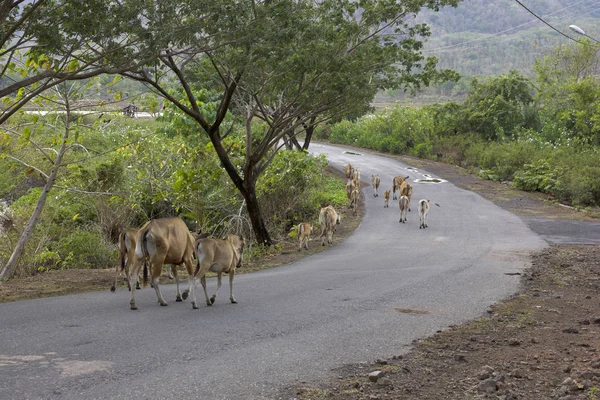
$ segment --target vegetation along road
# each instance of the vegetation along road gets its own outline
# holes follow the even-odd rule
[[[352,362],[388,356],[417,338],[432,334],[438,329],[481,315],[489,305],[515,291],[519,278],[504,273],[519,271],[528,265],[528,254],[547,245],[517,217],[475,194],[446,183],[414,183],[413,205],[406,224],[398,224],[399,214],[396,202],[384,209],[382,196],[374,198],[370,187],[363,185],[366,212],[364,221],[345,242],[327,251],[279,268],[236,277],[236,297],[240,304],[230,304],[222,291],[214,306],[192,310],[190,302],[174,303],[175,285],[162,286],[170,307],[158,307],[153,290],[140,290],[137,311],[129,310],[127,289],[120,289],[114,294],[103,292],[0,304],[0,334],[5,338],[0,345],[1,392],[12,398],[157,398],[255,399],[280,397],[283,388],[299,381],[311,382],[331,375],[331,369]],[[409,175],[411,181],[422,178],[425,171],[417,171],[385,156],[344,154],[343,148],[315,144],[312,151],[326,153],[336,168],[350,161],[361,170],[363,182],[369,180],[371,172],[381,174],[380,192],[390,188],[393,175]],[[417,201],[424,197],[441,206],[431,209],[428,229],[418,230]],[[421,313],[423,318],[410,318],[412,312]]]

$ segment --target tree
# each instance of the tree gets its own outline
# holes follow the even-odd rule
[[[401,1],[367,0],[359,3],[342,0],[328,0],[320,2],[287,0],[255,2],[181,0],[169,2],[168,11],[177,24],[190,24],[187,33],[165,46],[166,51],[151,68],[142,68],[122,75],[144,82],[196,122],[211,142],[225,170],[244,198],[256,238],[261,244],[270,245],[272,241],[264,223],[256,193],[256,181],[282,146],[282,138],[294,138],[299,132],[368,104],[378,89],[385,87],[415,88],[455,76],[448,72],[440,73],[435,70],[436,59],[421,56],[422,38],[429,34],[426,26],[412,23],[412,16],[425,6],[435,9],[447,4],[456,5],[459,0],[419,0]],[[231,131],[234,114],[245,120],[245,159],[242,165],[236,165],[222,141]],[[160,11],[156,19],[148,22],[149,31],[156,30],[160,23],[163,29],[174,29],[163,22]],[[182,96],[171,90],[171,75],[181,88]],[[209,96],[217,96],[214,104],[207,101]],[[264,124],[254,124],[261,119]]]
[[[536,61],[534,68],[537,74],[538,96],[539,102],[544,105],[541,111],[544,137],[553,142],[559,142],[565,139],[574,139],[584,143],[600,144],[600,81],[597,76],[600,69],[600,62],[598,55],[600,48],[591,41],[587,39],[579,44],[573,45],[564,45],[556,48],[545,57]]]
[[[110,2],[99,0],[79,0],[75,1],[59,0],[0,0],[0,98],[3,104],[0,114],[0,124],[4,123],[22,107],[42,92],[65,81],[74,80],[84,80],[102,74],[114,74],[139,67],[160,54],[161,46],[155,47],[151,41],[142,41],[139,35],[148,33],[144,28],[147,13],[144,2],[129,0]],[[163,37],[171,37],[167,32],[163,32]]]
[[[30,145],[37,150],[45,164],[49,165],[49,172],[45,171],[43,166],[31,165],[9,153],[7,157],[27,167],[30,171],[39,173],[45,182],[35,208],[8,261],[0,273],[0,280],[11,277],[14,272],[44,208],[49,192],[55,185],[59,172],[64,166],[63,160],[67,152],[72,149],[81,146],[72,138],[73,134],[77,134],[77,123],[74,122],[77,116],[73,114],[73,102],[78,98],[78,90],[75,84],[64,83],[52,87],[55,95],[49,102],[55,103],[65,114],[58,116],[53,124],[45,124],[57,131],[62,131],[59,136],[54,139],[51,147],[45,147],[34,139],[34,132],[43,126],[42,122],[27,123],[21,128],[6,128],[3,140],[3,147],[7,147],[10,137],[16,137],[25,145]]]
[[[475,78],[473,78],[468,96],[464,104],[465,113],[469,129],[480,134],[485,140],[497,140],[506,137],[510,138],[521,128],[534,128],[537,124],[537,118],[535,110],[533,87],[530,81],[515,71],[511,70],[509,74],[491,78],[489,81],[481,83]]]

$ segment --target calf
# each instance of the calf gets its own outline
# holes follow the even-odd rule
[[[390,190],[385,190],[384,193],[384,208],[388,208],[389,206],[390,194]]]
[[[420,222],[420,229],[423,228],[423,229],[428,227],[427,222],[427,218],[430,207],[430,201],[426,199],[419,200],[418,211]]]
[[[325,235],[329,244],[333,244],[333,234],[335,231],[335,226],[340,224],[340,216],[331,205],[320,209],[319,220],[321,227],[321,232],[320,237],[322,241],[322,245],[325,246]]]
[[[193,260],[194,246],[194,240],[183,220],[175,217],[151,220],[140,229],[138,233],[133,267],[129,272],[129,280],[132,287],[130,299],[130,308],[136,311],[135,292],[133,285],[137,277],[143,261],[148,260],[152,277],[152,284],[155,290],[159,304],[164,307],[168,305],[161,294],[159,286],[159,278],[161,274],[163,264],[185,265],[190,277],[189,287],[184,294],[184,300],[191,289],[192,282],[191,278],[194,272]],[[177,288],[176,301],[182,301],[179,285],[179,279],[176,266],[171,270],[176,280]],[[147,283],[148,271],[147,264],[144,264],[144,287]]]
[[[360,196],[360,192],[358,188],[355,188],[352,193],[351,198],[351,204],[353,211],[354,215],[356,215],[357,211],[358,204]]]
[[[409,204],[409,199],[405,196],[401,196],[399,200],[400,219],[399,222],[401,223],[405,223],[407,219],[406,218],[407,211]]]
[[[234,234],[228,234],[225,240],[210,238],[204,238],[196,240],[194,250],[197,261],[197,265],[193,275],[190,295],[193,309],[198,309],[195,295],[196,277],[199,277],[204,290],[207,305],[210,306],[215,302],[218,291],[221,286],[221,278],[223,273],[229,274],[230,296],[231,303],[236,304],[237,302],[233,293],[233,284],[236,268],[241,266],[244,247],[244,240]],[[206,285],[206,273],[210,271],[217,273],[217,288],[214,294],[209,298]]]
[[[355,186],[354,182],[353,180],[349,180],[346,184],[345,188],[346,190],[347,197],[349,202],[349,208],[351,205],[351,199],[352,191],[354,190]]]
[[[299,239],[299,251],[301,251],[303,246],[304,248],[308,250],[308,242],[310,238],[310,235],[312,231],[312,225],[307,222],[303,222],[305,223],[300,223],[297,228],[297,231]]]
[[[372,175],[371,180],[372,186],[374,191],[373,195],[374,197],[378,197],[378,188],[380,184],[380,179],[379,175]]]
[[[347,164],[344,169],[344,173],[346,178],[348,179],[352,179],[353,177],[354,171],[354,167],[351,165],[353,164]]]
[[[136,248],[138,230],[136,229],[128,228],[119,235],[119,250],[118,259],[119,261],[116,267],[116,271],[115,280],[110,290],[115,293],[118,278],[123,271],[125,271],[126,280],[129,290],[131,290],[130,282],[128,278],[130,268],[133,263],[135,256],[135,246]],[[136,288],[140,289],[138,280],[136,280]]]
[[[405,180],[409,178],[409,176],[404,177],[398,176],[397,176],[393,178],[393,186],[392,184],[393,190],[393,200],[395,200],[398,198],[396,192],[397,191],[399,191],[401,185]]]

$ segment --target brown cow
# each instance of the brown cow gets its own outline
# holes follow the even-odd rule
[[[352,179],[353,185],[354,183],[354,188],[357,188],[359,191],[360,189],[361,184],[359,179]]]
[[[340,224],[340,216],[331,205],[320,209],[319,221],[321,226],[321,232],[320,237],[322,241],[322,245],[325,246],[325,236],[327,236],[327,240],[329,244],[333,244],[333,234],[335,231],[335,225]]]
[[[404,177],[398,176],[397,176],[393,178],[393,188],[392,193],[393,191],[393,195],[392,199],[395,200],[398,198],[396,192],[397,191],[399,191],[401,185],[405,180],[409,178],[409,176]]]
[[[190,277],[189,287],[186,292],[189,292],[192,285],[192,276],[194,272],[193,262],[194,240],[183,220],[175,217],[152,220],[145,224],[138,232],[134,264],[129,273],[130,285],[133,286],[134,280],[138,275],[143,260],[149,260],[153,284],[160,306],[168,305],[162,296],[159,286],[159,278],[161,274],[163,264],[185,265]],[[182,301],[179,286],[179,280],[176,267],[171,269],[176,280],[177,288],[176,301]],[[135,301],[135,290],[131,289],[130,306],[133,310],[137,309]],[[144,285],[146,285],[148,273],[146,264],[144,270]]]
[[[352,193],[351,198],[351,203],[354,215],[356,215],[357,211],[358,204],[360,196],[360,192],[358,188],[355,188]]]
[[[135,258],[135,246],[136,248],[138,229],[128,228],[119,235],[119,252],[118,256],[119,262],[116,267],[115,281],[111,287],[113,293],[116,289],[118,278],[123,271],[125,271],[126,280],[129,291],[131,288],[129,278],[129,270]],[[140,289],[138,280],[136,280],[136,288]]]
[[[360,181],[360,170],[355,168],[353,173],[352,176],[353,179]]]
[[[305,223],[300,223],[297,228],[297,231],[299,239],[299,251],[301,251],[303,246],[304,247],[308,250],[308,242],[310,238],[310,235],[312,231],[312,225],[307,222],[303,222]]]
[[[411,185],[406,181],[405,181],[401,184],[400,189],[400,196],[406,196],[408,199],[408,211],[412,211],[410,209],[410,204],[412,196],[413,189]]]
[[[354,166],[353,168],[352,164],[347,164],[344,169],[345,176],[347,179],[351,179],[353,178],[354,170]]]
[[[354,181],[352,180],[348,180],[345,187],[348,201],[349,201],[349,208],[351,205],[351,194],[355,187]]]
[[[237,303],[233,293],[233,284],[236,268],[241,266],[244,247],[244,240],[235,235],[228,234],[226,240],[207,238],[199,239],[195,242],[194,251],[198,262],[192,280],[191,291],[190,295],[193,309],[198,309],[194,290],[196,285],[196,277],[199,277],[204,290],[207,305],[210,306],[215,302],[219,288],[221,287],[221,277],[223,273],[229,273],[230,295],[230,299],[231,303]],[[210,271],[217,273],[218,284],[215,293],[209,298],[206,285],[206,273]]]
[[[389,206],[390,194],[390,190],[385,190],[384,193],[384,208],[388,208]]]
[[[374,191],[373,194],[374,197],[378,197],[378,188],[380,184],[380,179],[379,175],[372,175],[371,179],[371,183]]]

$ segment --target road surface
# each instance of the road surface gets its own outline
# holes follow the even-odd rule
[[[362,171],[362,181],[369,181],[373,172],[381,176],[380,197],[374,198],[370,187],[362,188],[367,212],[361,225],[344,242],[328,250],[289,265],[235,277],[237,305],[229,304],[227,279],[214,306],[193,310],[189,302],[175,303],[175,285],[162,285],[169,307],[159,307],[153,289],[140,290],[137,297],[138,311],[129,310],[129,294],[125,289],[101,292],[0,304],[0,399],[159,399],[182,398],[213,399],[273,399],[282,397],[282,389],[303,381],[310,383],[335,375],[334,369],[344,364],[389,357],[408,351],[412,340],[432,334],[437,330],[482,315],[490,304],[516,291],[519,277],[505,274],[519,271],[528,265],[528,254],[547,245],[521,219],[473,193],[446,183],[414,183],[413,205],[406,224],[400,224],[397,201],[383,209],[383,190],[390,188],[393,175],[410,176],[410,181],[424,177],[425,171],[414,170],[394,160],[382,156],[346,154],[338,147],[312,144],[313,152],[327,153],[333,165],[340,168],[350,161]],[[417,202],[424,197],[441,206],[431,208],[428,230],[418,229]],[[215,280],[209,280],[209,290],[215,290]]]

